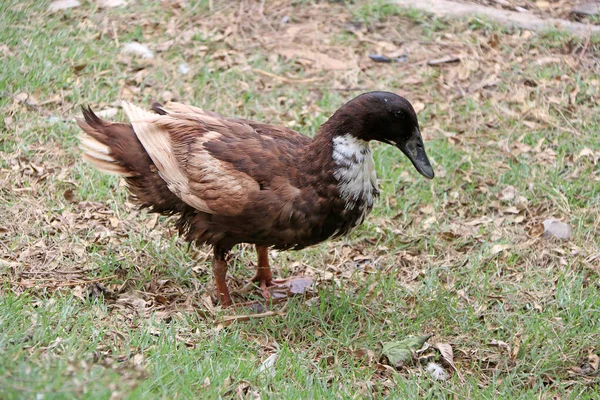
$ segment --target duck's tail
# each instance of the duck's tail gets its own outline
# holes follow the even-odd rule
[[[124,176],[135,201],[139,203],[144,207],[148,207],[157,212],[166,213],[172,213],[181,211],[187,206],[180,199],[169,190],[166,183],[160,176],[156,167],[134,132],[133,127],[129,124],[108,122],[100,118],[89,108],[82,107],[83,119],[77,118],[76,121],[84,132],[80,137],[80,146],[83,151],[83,158],[100,171]]]

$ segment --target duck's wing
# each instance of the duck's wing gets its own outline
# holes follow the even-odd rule
[[[228,121],[248,125],[260,135],[264,135],[267,139],[272,138],[281,141],[288,141],[294,143],[298,143],[307,144],[310,140],[309,138],[292,129],[280,126],[267,124],[240,118],[227,118],[218,113],[209,111],[193,106],[176,102],[169,102],[164,105],[159,103],[154,103],[152,107],[153,111],[159,114],[164,115],[172,113],[197,115],[199,117],[207,116],[216,118],[222,121]]]
[[[169,102],[164,105],[160,103],[156,102],[152,106],[152,110],[156,113],[161,115],[165,115],[173,113],[182,114],[189,114],[203,116],[207,116],[216,118],[220,119],[224,119],[224,117],[218,113],[204,110],[198,107],[176,102]]]
[[[169,190],[190,206],[207,213],[219,215],[232,216],[241,214],[253,196],[276,176],[298,173],[292,170],[296,146],[309,139],[293,131],[295,135],[283,140],[279,136],[287,137],[285,132],[274,132],[270,135],[266,124],[260,133],[248,123],[225,119],[214,113],[207,113],[200,109],[164,108],[164,115],[158,115],[141,109],[128,103],[123,103],[123,107],[130,120],[135,133],[155,165],[162,179],[167,183]]]

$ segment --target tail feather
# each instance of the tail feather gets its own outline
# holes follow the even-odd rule
[[[76,121],[85,133],[80,134],[80,148],[84,151],[83,158],[101,172],[120,175],[126,177],[130,177],[136,174],[116,159],[110,147],[110,137],[106,132],[110,125],[101,119],[89,108],[82,108],[84,119],[77,118]]]
[[[119,175],[125,178],[134,199],[144,207],[148,207],[153,211],[170,214],[184,210],[188,206],[169,190],[167,184],[159,175],[153,162],[134,132],[132,125],[105,121],[99,117],[89,108],[82,107],[83,119],[77,118],[76,121],[84,132],[80,136],[80,142],[79,146],[83,151],[83,159],[90,163],[98,170],[106,173]]]

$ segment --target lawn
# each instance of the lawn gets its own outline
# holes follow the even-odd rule
[[[482,19],[446,20],[376,1],[130,1],[128,6],[104,8],[89,0],[71,9],[48,11],[50,1],[6,1],[0,3],[0,399],[242,398],[501,398],[505,399],[600,398],[600,37],[574,37],[559,31],[537,33],[499,26]],[[87,104],[107,118],[123,120],[119,98],[144,106],[154,101],[176,100],[225,114],[284,125],[311,136],[333,111],[358,93],[384,89],[406,96],[415,105],[436,179],[424,180],[396,148],[373,144],[381,195],[367,221],[349,236],[301,251],[272,253],[275,276],[309,275],[315,281],[307,293],[268,307],[272,315],[260,318],[242,318],[256,310],[222,309],[215,303],[209,248],[189,248],[177,235],[171,220],[135,209],[120,179],[99,173],[81,160],[74,119]],[[407,364],[395,369],[382,353],[382,343],[399,341],[409,336],[432,335]],[[256,260],[252,246],[237,246],[230,265],[230,286],[239,290],[253,274]],[[563,241],[545,236],[543,222],[553,217],[572,226],[573,237]],[[436,361],[450,377],[435,380],[426,366]],[[133,41],[145,46],[152,57],[124,51]],[[234,295],[235,302],[259,299],[258,291]],[[437,349],[452,347],[454,369]],[[387,56],[397,62],[377,63],[369,55]]]

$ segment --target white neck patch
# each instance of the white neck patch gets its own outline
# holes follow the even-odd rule
[[[337,136],[333,138],[333,150],[332,157],[337,166],[334,172],[334,176],[339,182],[338,186],[341,197],[346,201],[346,209],[353,209],[358,201],[361,200],[365,213],[372,208],[375,194],[378,190],[375,168],[371,150],[368,142],[357,138],[349,134],[341,136]]]

